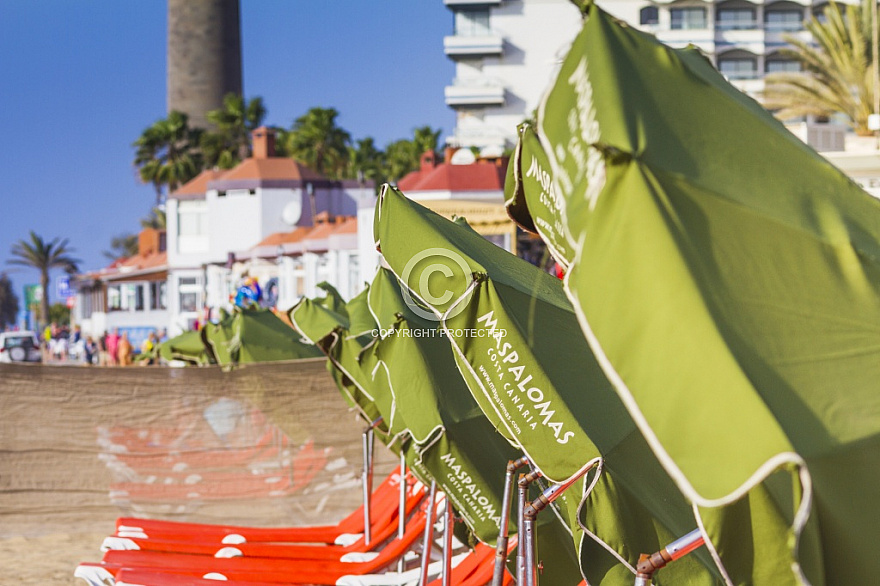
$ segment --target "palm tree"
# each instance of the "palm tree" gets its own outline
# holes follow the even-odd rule
[[[348,146],[351,140],[350,134],[335,123],[339,112],[333,108],[314,107],[301,117],[297,118],[286,138],[286,150],[293,158],[309,166],[314,170],[331,178],[338,178],[344,172],[348,151]]]
[[[4,331],[7,327],[15,325],[19,309],[19,300],[13,289],[12,283],[8,276],[5,272],[0,272],[0,332]]]
[[[873,0],[863,0],[859,5],[847,5],[843,9],[833,1],[824,9],[822,21],[813,15],[804,25],[814,39],[810,42],[791,37],[785,38],[792,48],[783,50],[783,54],[800,62],[803,72],[770,73],[765,80],[764,105],[771,110],[777,110],[777,118],[786,119],[809,115],[823,117],[844,116],[858,135],[870,134],[867,122],[875,99],[871,52],[871,29],[874,6]]]
[[[45,325],[49,315],[48,289],[49,285],[49,270],[57,268],[61,268],[70,274],[76,273],[79,260],[70,255],[74,250],[68,246],[68,239],[55,238],[49,243],[30,230],[30,241],[20,240],[12,245],[11,253],[14,258],[7,261],[9,264],[30,267],[40,271],[40,283],[43,293],[40,305],[40,322]]]
[[[434,152],[438,151],[439,141],[439,137],[442,132],[441,129],[435,130],[428,126],[414,128],[414,135],[413,142],[417,160],[420,160],[422,154],[429,151]]]
[[[385,180],[384,170],[385,162],[385,154],[375,146],[375,141],[371,136],[356,141],[356,147],[348,146],[348,157],[345,178],[373,181],[377,190]]]
[[[217,167],[228,169],[233,167],[251,154],[250,136],[253,131],[262,125],[267,112],[261,97],[256,97],[246,102],[242,96],[230,92],[224,98],[222,108],[208,112],[206,118],[216,127],[216,131],[205,132],[201,138],[200,144],[207,168]]]
[[[137,255],[139,250],[139,242],[138,235],[129,233],[115,236],[111,238],[110,249],[102,253],[105,257],[113,261],[128,258]]]
[[[164,230],[166,227],[166,213],[162,208],[154,207],[150,212],[150,214],[139,221],[142,228],[150,228],[160,230]]]
[[[173,110],[166,118],[158,121],[146,129],[133,145],[136,149],[134,164],[138,168],[141,181],[152,184],[156,191],[156,204],[161,205],[164,187],[169,193],[201,172],[202,162],[198,147],[200,137],[203,130],[189,127],[187,115]]]
[[[415,129],[411,140],[404,139],[393,142],[386,146],[385,155],[385,175],[392,181],[396,181],[408,173],[419,168],[421,157],[426,152],[436,152],[439,144],[439,137],[442,130],[434,130],[429,126],[424,126]]]

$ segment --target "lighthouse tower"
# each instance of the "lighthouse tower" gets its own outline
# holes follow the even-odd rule
[[[242,95],[242,79],[239,0],[168,0],[167,95],[168,112],[175,110],[187,113],[191,127],[207,127],[206,112],[221,108],[224,95],[231,93]]]

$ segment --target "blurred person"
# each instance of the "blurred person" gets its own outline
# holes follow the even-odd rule
[[[55,326],[54,321],[53,323],[45,327],[42,334],[42,342],[43,362],[46,363],[51,359],[53,352],[52,345],[53,347],[53,333]]]
[[[83,358],[86,365],[93,365],[97,363],[99,356],[99,347],[95,340],[90,336],[88,336],[83,345]]]
[[[107,344],[108,332],[104,331],[103,335],[99,336],[97,341],[98,353],[98,362],[97,362],[99,366],[107,366],[110,364],[109,353],[107,348]]]
[[[127,333],[123,333],[121,337],[118,339],[117,348],[117,361],[120,366],[129,366],[132,362],[132,346],[129,340]]]
[[[158,344],[157,337],[155,332],[150,332],[141,345],[141,354],[150,355],[154,351]],[[155,358],[151,356],[151,357],[141,362],[145,365],[151,365],[156,364]]]
[[[108,358],[108,365],[113,366],[118,365],[118,350],[120,339],[118,328],[114,328],[112,332],[106,337],[106,346]]]

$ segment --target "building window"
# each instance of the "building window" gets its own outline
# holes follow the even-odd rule
[[[489,15],[489,8],[469,8],[454,11],[454,35],[463,37],[486,36],[490,36]]]
[[[204,201],[181,201],[178,205],[178,236],[199,236],[207,234],[207,221],[206,206]]]
[[[659,24],[659,9],[655,6],[646,6],[640,10],[640,25],[644,25],[651,26]]]
[[[121,309],[121,294],[119,285],[112,285],[107,287],[107,307],[109,311],[117,311]]]
[[[767,60],[765,64],[765,72],[769,74],[776,73],[796,73],[801,71],[801,66],[800,62],[794,60],[776,59],[771,60]]]
[[[154,281],[149,284],[150,290],[150,309],[155,310],[162,310],[167,308],[167,281]]]
[[[751,8],[719,8],[716,14],[716,27],[720,30],[746,30],[756,28],[755,10]]]
[[[178,290],[179,292],[179,304],[181,312],[194,312],[198,311],[200,304],[200,296],[201,292],[197,277],[190,278],[180,278]]]
[[[670,28],[673,30],[682,30],[707,29],[706,9],[701,7],[687,7],[685,8],[674,8],[670,9]]]
[[[765,13],[765,29],[768,31],[796,31],[803,30],[804,26],[804,16],[802,11],[797,9],[777,10],[768,10]]]
[[[145,302],[144,287],[141,285],[132,285],[134,292],[134,309],[137,311],[143,311],[145,308]]]
[[[719,71],[729,80],[736,80],[757,79],[757,67],[755,58],[726,58],[719,59],[718,66]]]
[[[137,286],[132,284],[124,284],[120,286],[121,296],[121,310],[129,311],[136,308],[137,291],[136,293]]]

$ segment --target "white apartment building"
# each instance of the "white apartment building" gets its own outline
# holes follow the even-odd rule
[[[737,87],[755,97],[763,90],[763,78],[767,73],[799,71],[799,64],[783,55],[780,51],[788,45],[787,38],[793,37],[808,41],[810,37],[803,24],[812,14],[822,19],[822,11],[828,4],[827,0],[816,1],[810,0],[656,0],[652,1],[622,0],[600,0],[599,5],[609,12],[636,27],[656,35],[659,40],[677,49],[692,45],[697,46],[710,58],[721,73]]]
[[[445,53],[455,64],[455,79],[445,90],[445,103],[456,111],[456,127],[448,141],[451,146],[485,148],[490,156],[516,143],[516,125],[532,115],[581,25],[580,13],[569,0],[443,0],[453,14],[453,32],[443,40]],[[828,0],[597,0],[600,7],[633,26],[653,34],[672,47],[680,48],[692,44],[700,48],[733,84],[754,97],[763,89],[763,77],[768,73],[799,70],[799,64],[781,54],[788,35],[809,39],[802,23],[812,14],[820,16]]]
[[[483,156],[496,157],[516,143],[516,126],[531,116],[572,40],[581,28],[581,19],[578,9],[568,0],[443,0],[454,16],[452,34],[444,38],[444,52],[455,64],[455,78],[445,89],[445,102],[456,112],[456,127],[446,142],[453,147],[475,147],[481,149]]]

